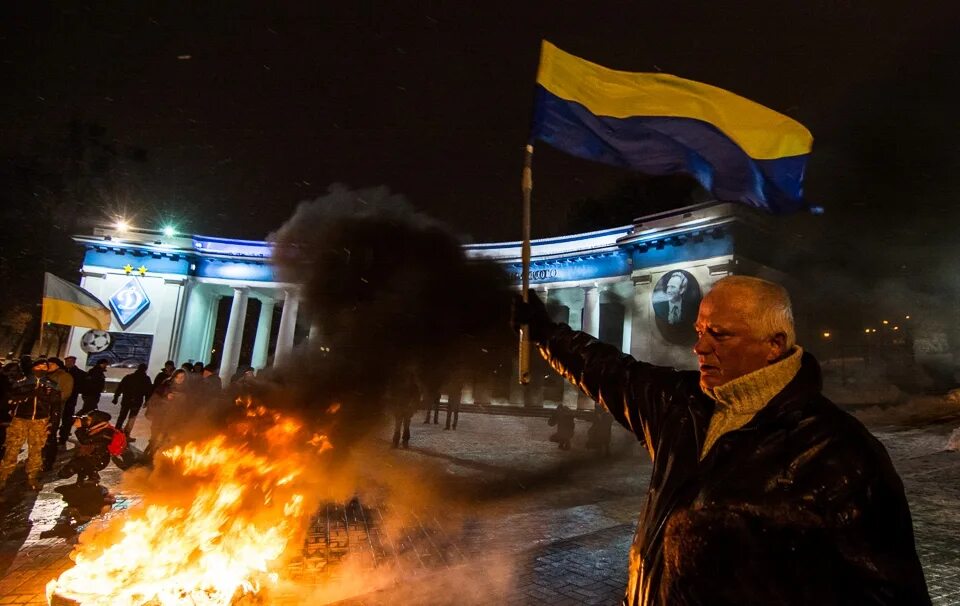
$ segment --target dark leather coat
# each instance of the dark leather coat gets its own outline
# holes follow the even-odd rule
[[[611,412],[617,421],[645,441],[654,463],[645,507],[641,513],[630,555],[630,579],[624,603],[632,605],[792,605],[931,604],[915,548],[911,518],[901,482],[883,446],[859,422],[822,396],[819,366],[812,356],[804,353],[799,374],[746,425],[719,438],[702,462],[699,458],[715,403],[700,391],[698,373],[654,366],[634,359],[584,333],[557,324],[541,347],[541,353],[558,372]]]

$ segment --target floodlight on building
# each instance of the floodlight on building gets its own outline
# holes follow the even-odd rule
[[[167,225],[169,226],[164,226],[162,230],[163,234],[167,237],[172,237],[176,235],[176,230],[173,226]]]

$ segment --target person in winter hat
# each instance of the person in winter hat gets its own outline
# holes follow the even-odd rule
[[[7,432],[4,456],[0,464],[0,491],[4,488],[9,477],[16,467],[19,452],[22,446],[26,443],[28,453],[26,464],[27,487],[31,490],[40,490],[39,477],[43,463],[41,452],[46,442],[52,414],[62,406],[60,391],[55,381],[48,378],[48,364],[46,358],[39,358],[31,362],[31,374],[21,379],[11,386],[8,399],[12,420]]]
[[[64,479],[77,475],[76,483],[81,485],[85,482],[98,483],[100,479],[99,473],[109,464],[111,455],[109,448],[114,439],[115,433],[120,431],[110,425],[111,414],[95,409],[75,419],[75,436],[78,442],[71,460],[64,465],[57,473],[59,478]]]

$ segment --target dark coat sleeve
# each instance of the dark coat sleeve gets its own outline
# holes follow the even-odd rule
[[[661,367],[638,361],[613,346],[603,343],[586,333],[573,330],[564,323],[555,326],[547,340],[539,344],[541,355],[562,376],[610,412],[617,421],[646,443],[655,458],[664,418],[669,413],[674,399],[684,393],[684,373],[670,368]]]
[[[130,384],[131,378],[130,380],[131,375],[128,375],[122,378],[114,394],[112,401],[113,403],[117,403],[124,394],[128,392]]]

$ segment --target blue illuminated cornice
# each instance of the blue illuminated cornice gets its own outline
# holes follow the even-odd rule
[[[735,224],[763,231],[763,220],[755,211],[729,202],[697,205],[640,218],[630,225],[583,233],[533,240],[531,244],[531,262],[530,281],[535,284],[585,281],[631,275],[632,270],[718,256],[733,253]],[[84,265],[122,271],[125,266],[145,267],[149,274],[172,274],[248,282],[273,282],[277,278],[271,263],[272,245],[267,242],[194,235],[165,238],[157,234],[133,233],[96,229],[94,235],[74,236],[75,240],[86,247]],[[464,245],[467,257],[488,259],[503,264],[516,283],[520,284],[521,262],[521,242],[514,241]]]

